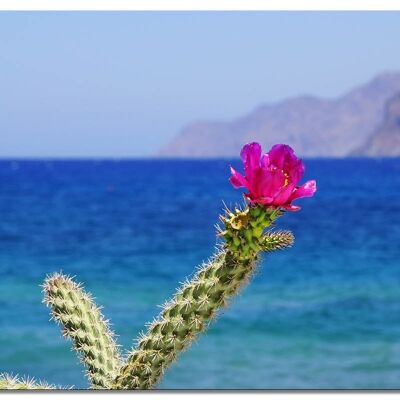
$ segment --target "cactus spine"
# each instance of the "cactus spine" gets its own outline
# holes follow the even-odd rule
[[[56,389],[55,385],[50,385],[45,382],[35,382],[35,380],[26,378],[27,379],[20,379],[16,376],[12,376],[8,374],[0,374],[0,390],[39,390]]]
[[[44,301],[51,309],[53,319],[62,324],[64,336],[73,340],[75,350],[81,355],[81,360],[87,367],[87,374],[92,384],[92,388],[110,388],[111,384],[115,378],[120,367],[120,358],[118,348],[113,337],[114,336],[99,309],[91,298],[89,294],[85,293],[82,288],[68,277],[58,273],[46,278],[43,288],[45,294]]]
[[[225,217],[220,217],[224,224],[224,229],[220,228],[220,235],[227,239],[224,248],[213,258],[202,266],[192,279],[183,285],[165,306],[159,317],[151,323],[146,334],[141,337],[136,348],[131,351],[114,384],[114,389],[148,389],[157,384],[167,366],[173,362],[180,351],[184,350],[207,325],[215,316],[218,309],[226,304],[229,299],[245,285],[256,268],[259,252],[263,250],[270,251],[290,246],[293,242],[293,235],[289,232],[281,232],[264,234],[264,230],[271,225],[277,215],[276,211],[268,210],[261,207],[254,207],[243,210],[236,209],[234,214],[227,209]]]

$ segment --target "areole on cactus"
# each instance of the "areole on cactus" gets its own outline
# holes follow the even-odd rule
[[[138,340],[136,345],[123,360],[112,332],[90,295],[70,278],[58,273],[47,278],[44,285],[45,302],[50,308],[54,319],[62,325],[64,335],[73,341],[75,349],[80,355],[93,389],[149,389],[156,386],[166,369],[192,342],[200,332],[204,331],[209,323],[229,301],[249,280],[256,268],[262,252],[268,252],[285,248],[293,245],[294,237],[290,231],[274,231],[270,229],[286,210],[294,211],[300,209],[291,202],[299,197],[311,197],[316,191],[316,181],[309,181],[301,186],[297,186],[304,172],[304,163],[295,156],[293,149],[286,145],[276,145],[267,153],[261,156],[261,146],[257,143],[251,143],[244,146],[241,152],[245,175],[241,174],[231,167],[230,181],[235,188],[243,187],[247,189],[244,206],[231,210],[227,208],[220,218],[222,224],[218,225],[218,236],[223,240],[217,253],[201,266],[194,275],[181,286]],[[0,389],[54,389],[52,385],[36,383],[30,380],[19,380],[4,374],[0,379]]]

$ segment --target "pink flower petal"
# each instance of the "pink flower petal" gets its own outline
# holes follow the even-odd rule
[[[274,165],[280,169],[285,169],[290,168],[297,162],[297,158],[294,153],[294,150],[290,146],[283,144],[275,144],[268,153],[269,157],[270,163]]]
[[[248,179],[252,179],[251,178],[255,170],[256,170],[260,167],[261,151],[261,147],[259,143],[254,142],[245,145],[242,149],[240,155],[242,160],[244,164],[245,174]]]
[[[291,196],[295,187],[295,185],[293,184],[288,184],[280,189],[280,190],[274,197],[274,204],[286,204]]]
[[[294,190],[290,200],[293,201],[294,199],[306,197],[312,197],[314,193],[315,193],[317,189],[315,180],[311,180],[306,182],[306,183],[299,187]]]
[[[269,168],[270,165],[270,161],[268,153],[265,153],[261,158],[261,167],[264,168]]]
[[[247,182],[245,178],[231,166],[230,169],[232,174],[230,178],[230,181],[235,188],[246,187],[247,187]]]
[[[256,200],[257,203],[263,205],[268,205],[272,204],[272,203],[274,199],[271,197],[262,197]]]
[[[263,197],[273,197],[280,192],[281,188],[285,185],[286,178],[282,170],[278,169],[272,170],[262,170],[263,174],[262,178],[257,181],[255,185],[258,189],[258,193]]]
[[[289,211],[298,211],[302,208],[301,207],[292,205],[293,204],[289,204],[281,206],[283,208]]]
[[[287,170],[288,176],[289,174],[290,179],[295,185],[299,182],[303,175],[305,169],[303,161],[301,159],[297,159],[297,161],[293,163],[291,167]]]
[[[263,197],[253,198],[251,194],[247,194],[248,193],[244,194],[244,196],[249,202],[252,206],[252,204],[269,205],[273,202],[273,198],[271,197]]]

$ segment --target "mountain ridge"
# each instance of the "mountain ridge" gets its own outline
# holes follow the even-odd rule
[[[230,121],[215,121],[200,120],[185,126],[171,142],[161,149],[157,155],[161,157],[195,158],[236,157],[244,142],[259,141],[265,149],[278,142],[292,144],[298,154],[305,157],[344,157],[351,156],[364,146],[383,119],[385,105],[388,100],[400,91],[400,72],[392,71],[380,74],[363,85],[359,85],[341,96],[333,98],[322,98],[308,94],[284,99],[275,103],[263,103],[250,112]],[[361,150],[357,155],[363,155]]]
[[[382,122],[364,144],[353,152],[352,155],[357,156],[383,157],[381,156],[400,157],[400,92],[388,100],[385,107],[385,114]]]

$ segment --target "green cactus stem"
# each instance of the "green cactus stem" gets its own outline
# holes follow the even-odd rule
[[[71,339],[74,345],[74,349],[80,354],[82,363],[86,365],[88,378],[90,379],[93,388],[110,388],[120,368],[120,360],[119,351],[114,339],[114,335],[110,330],[107,322],[89,294],[85,293],[82,288],[67,276],[57,273],[46,278],[43,288],[45,295],[44,301],[51,309],[53,319],[62,325],[64,336]]]
[[[35,380],[27,378],[21,379],[16,376],[14,376],[7,374],[0,374],[0,390],[47,390],[58,389],[53,385],[51,385],[45,382],[35,382]]]
[[[291,231],[278,231],[276,232],[270,232],[266,233],[260,243],[263,251],[267,252],[279,250],[293,246],[294,240],[294,236]]]
[[[270,246],[273,251],[273,242],[271,242],[271,237],[265,234],[265,230],[273,225],[275,221],[283,212],[276,208],[267,208],[257,205],[241,209],[237,207],[233,213],[226,207],[225,215],[219,217],[223,224],[223,227],[218,227],[219,235],[225,239],[227,248],[231,250],[235,257],[242,260],[251,259],[255,257],[260,251],[268,251]],[[276,237],[276,241],[282,239],[282,237]]]
[[[116,379],[113,388],[118,389],[148,389],[154,387],[159,381],[164,371],[175,359],[180,352],[188,347],[198,334],[206,328],[208,324],[216,315],[218,309],[226,305],[229,299],[239,291],[248,281],[255,270],[260,251],[271,251],[290,246],[293,242],[292,232],[264,233],[265,229],[271,225],[278,215],[277,210],[269,210],[262,207],[249,207],[243,210],[236,209],[234,213],[228,210],[225,216],[220,218],[224,223],[224,227],[220,229],[220,235],[227,241],[220,251],[200,268],[191,280],[182,285],[173,298],[165,304],[162,312],[149,326],[147,333],[142,335],[137,344],[128,356],[127,360]]]

